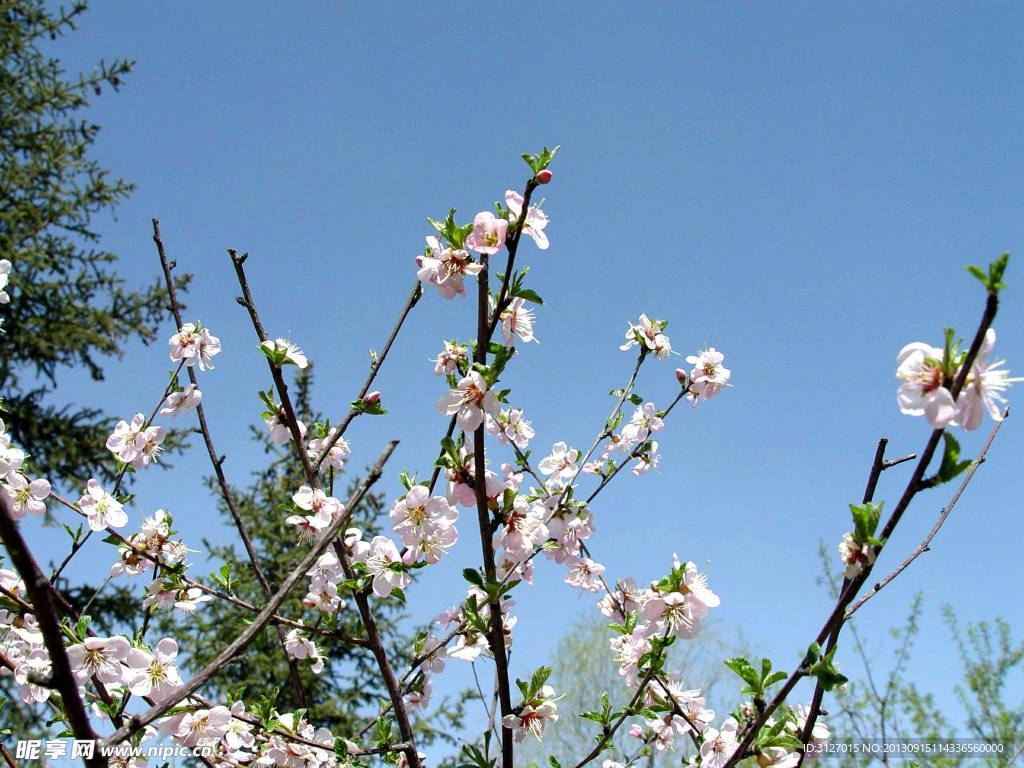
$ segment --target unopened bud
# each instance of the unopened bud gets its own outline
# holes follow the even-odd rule
[[[372,405],[379,404],[381,400],[381,393],[378,391],[373,391],[364,396],[363,401],[364,405]]]
[[[547,184],[551,181],[553,177],[553,173],[548,169],[543,169],[537,173],[535,178],[539,184]]]
[[[675,371],[675,375],[677,379],[681,385],[685,386],[687,379],[687,374],[685,370],[681,368],[677,368]]]

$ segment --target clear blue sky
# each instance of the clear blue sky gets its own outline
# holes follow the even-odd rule
[[[633,357],[617,350],[626,321],[642,312],[671,320],[670,337],[684,355],[709,343],[725,351],[735,387],[703,408],[675,412],[662,439],[664,456],[658,475],[622,478],[599,500],[593,550],[614,577],[658,578],[674,553],[705,565],[722,603],[723,624],[787,667],[816,632],[829,606],[816,582],[818,540],[833,548],[849,525],[847,503],[860,497],[876,440],[888,435],[893,455],[920,450],[929,428],[896,409],[895,355],[909,340],[939,341],[944,323],[971,334],[981,312],[983,291],[961,268],[1022,246],[1024,10],[1012,3],[608,4],[420,5],[163,3],[98,3],[61,50],[74,70],[102,56],[139,60],[122,93],[96,101],[100,158],[139,189],[99,230],[133,282],[157,275],[148,219],[159,216],[170,253],[196,277],[188,310],[221,336],[225,350],[201,383],[215,439],[236,484],[260,458],[246,436],[260,409],[254,393],[270,381],[237,294],[225,248],[247,249],[253,289],[270,332],[294,337],[316,363],[318,405],[337,418],[364,378],[367,347],[380,347],[412,280],[428,217],[455,207],[466,220],[527,178],[518,153],[560,143],[554,182],[544,191],[552,248],[544,254],[525,244],[532,284],[548,302],[538,313],[537,336],[508,372],[513,399],[536,424],[538,456],[555,440],[588,445],[612,403],[606,392],[624,382]],[[937,610],[948,601],[968,620],[1019,616],[1023,430],[1012,420],[932,550],[862,613],[864,634],[882,641],[918,589],[929,599],[912,676],[949,706],[958,664]],[[432,406],[443,391],[428,362],[445,338],[473,335],[473,302],[444,302],[431,292],[415,310],[379,380],[391,416],[357,421],[350,431],[354,468],[373,460],[386,438],[403,439],[384,487],[394,495],[401,466],[427,473],[446,421]],[[521,675],[557,646],[561,622],[593,608],[544,564],[536,588],[521,591],[513,669]],[[199,445],[172,473],[146,472],[134,515],[168,505],[192,542],[210,531],[214,502],[201,483],[209,468]],[[67,395],[126,415],[150,408],[169,368],[163,342],[111,366],[105,387],[79,382]],[[472,517],[466,515],[460,553],[424,575],[409,595],[425,616],[455,602],[464,588],[458,571],[478,556]],[[996,352],[1024,373],[1020,253],[1010,266]],[[881,568],[894,564],[922,538],[951,489],[922,494],[887,549]],[[651,363],[638,389],[661,405],[674,393],[673,363]],[[884,477],[878,497],[893,501],[907,475],[898,469]],[[77,575],[105,565],[107,552],[80,560]],[[967,453],[979,448],[989,423],[962,440]],[[30,520],[28,531],[48,544],[56,539]],[[855,670],[849,642],[839,655]]]

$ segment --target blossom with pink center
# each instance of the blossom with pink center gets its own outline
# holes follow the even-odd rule
[[[283,411],[271,417],[264,418],[264,423],[270,431],[270,438],[272,443],[276,445],[283,445],[291,441],[292,437],[291,431],[288,425],[286,416]],[[305,423],[298,419],[297,424],[300,436],[304,441],[307,430]]]
[[[618,582],[614,591],[610,594],[606,594],[597,604],[602,614],[608,618],[618,622],[624,622],[623,607],[627,614],[639,608],[642,601],[641,593],[634,578],[630,577]]]
[[[373,591],[379,598],[387,597],[393,589],[404,589],[412,579],[402,566],[406,565],[393,541],[385,536],[375,536],[370,542],[363,559],[367,572],[372,578]]]
[[[632,347],[642,344],[647,350],[655,353],[658,358],[663,359],[668,357],[671,353],[672,349],[670,341],[662,332],[667,323],[663,321],[652,320],[642,313],[637,324],[629,323],[625,336],[626,342],[619,349],[625,351]]]
[[[170,638],[165,638],[159,641],[152,652],[138,647],[131,647],[126,656],[126,664],[130,671],[125,678],[132,694],[141,697],[149,696],[158,701],[168,698],[183,683],[175,665],[178,652],[177,642]]]
[[[164,401],[159,411],[161,415],[168,416],[176,416],[196,408],[201,402],[202,393],[195,384],[190,383],[184,389],[170,393]]]
[[[530,206],[527,212],[522,231],[533,239],[539,249],[546,250],[549,246],[548,238],[544,230],[548,224],[548,216],[537,206]],[[505,195],[505,204],[508,209],[510,223],[514,228],[522,212],[524,197],[512,190],[506,190]]]
[[[114,499],[110,494],[103,490],[98,481],[91,478],[87,483],[85,493],[79,501],[79,506],[82,512],[86,514],[89,528],[94,531],[101,531],[108,527],[120,528],[127,524],[128,518],[121,504]]]
[[[424,253],[417,257],[418,271],[418,279],[425,284],[434,284],[442,298],[450,299],[457,295],[465,295],[464,277],[478,275],[482,269],[482,265],[474,261],[466,250],[459,248],[443,247],[435,236],[426,237],[427,247]]]
[[[955,423],[967,430],[976,429],[981,423],[983,411],[987,411],[993,420],[1001,421],[1006,402],[1002,394],[1014,382],[1024,381],[1020,378],[1010,378],[1009,371],[1003,368],[1005,359],[993,363],[989,360],[996,337],[995,329],[989,328],[965,382],[964,387],[957,400],[957,414]]]
[[[730,717],[723,724],[720,730],[709,728],[705,730],[700,750],[702,768],[723,768],[732,756],[738,746],[737,730],[738,726],[736,720]]]
[[[945,385],[944,350],[919,342],[915,342],[905,346],[898,355],[896,376],[902,383],[898,389],[897,398],[901,412],[910,415],[924,415],[933,429],[945,428],[957,418],[957,407],[949,390]]]
[[[146,418],[141,412],[133,416],[131,423],[120,420],[106,442],[106,446],[122,463],[129,463],[136,469],[142,469],[155,460],[166,434],[165,428],[158,426],[146,426]]]
[[[525,306],[525,300],[519,296],[511,301],[506,309],[501,313],[502,333],[506,346],[510,347],[514,346],[514,337],[518,336],[520,340],[527,343],[538,340],[534,337],[533,330],[534,316],[533,311]]]
[[[52,671],[52,667],[48,653],[42,649],[34,649],[27,654],[16,665],[14,672],[15,680],[19,687],[19,694],[24,701],[29,704],[42,703],[48,700],[52,692],[50,688],[34,683],[33,680],[40,679],[48,679]]]
[[[713,347],[701,351],[698,355],[687,356],[686,361],[693,367],[689,374],[690,378],[689,394],[695,406],[699,400],[707,400],[719,394],[723,388],[727,386],[732,372],[723,366],[724,355]]]
[[[579,451],[574,448],[570,449],[565,442],[560,442],[554,444],[550,455],[540,461],[538,467],[541,473],[547,476],[554,475],[556,479],[568,480],[574,476],[577,470],[576,462],[579,458]]]
[[[457,531],[454,524],[458,517],[458,511],[442,496],[431,496],[428,488],[423,485],[414,485],[404,498],[396,501],[390,512],[392,528],[401,538],[404,545],[415,551],[417,559],[419,554],[423,554],[428,563],[436,563],[445,550],[457,541]]]
[[[459,428],[466,432],[475,431],[483,422],[485,413],[495,417],[499,414],[499,406],[495,394],[488,387],[482,375],[474,370],[458,382],[457,387],[438,400],[436,409],[447,415],[456,415]]]
[[[497,217],[489,211],[482,211],[474,217],[472,233],[466,238],[466,245],[472,250],[478,253],[492,255],[501,250],[504,245],[508,228],[508,221]]]
[[[627,687],[636,688],[639,683],[639,661],[651,648],[648,637],[639,628],[632,633],[619,635],[609,639],[609,644],[615,660],[619,665],[619,673],[624,679],[624,683]]]
[[[504,727],[512,729],[515,741],[522,742],[528,734],[532,734],[539,742],[542,738],[546,722],[554,722],[558,720],[556,699],[554,689],[549,685],[544,685],[533,698],[522,704],[518,712],[504,716],[502,722]]]
[[[696,565],[692,562],[686,562],[681,589],[689,596],[698,600],[707,608],[717,608],[720,604],[720,597],[708,588],[708,580],[706,574],[699,572]],[[675,567],[678,567],[678,559],[673,555]]]
[[[453,341],[445,341],[443,348],[438,357],[434,359],[435,364],[434,375],[457,374],[467,366],[469,361],[468,347]]]
[[[691,639],[698,634],[702,616],[700,610],[706,615],[706,607],[698,601],[688,600],[686,596],[678,592],[658,593],[646,601],[641,610],[641,617],[646,621],[651,622],[651,630],[667,627],[672,634],[681,639]]]
[[[630,421],[622,428],[622,439],[633,443],[645,441],[651,432],[661,432],[664,428],[664,421],[658,414],[655,404],[649,401],[637,407]]]
[[[637,461],[631,472],[636,476],[640,476],[657,467],[661,457],[658,453],[658,449],[659,445],[657,441],[650,441],[647,448],[638,452]]]
[[[284,523],[297,527],[300,541],[308,541],[319,537],[324,530],[330,526],[331,520],[325,516],[316,514],[304,515],[295,514],[287,517]]]
[[[14,519],[20,519],[27,514],[41,515],[45,513],[45,499],[50,495],[51,489],[49,481],[45,479],[30,480],[22,474],[17,472],[10,472],[0,486],[0,492],[7,503],[11,514]]]
[[[568,571],[564,580],[566,584],[588,592],[599,592],[602,588],[601,579],[606,567],[586,557],[575,557],[568,560]]]
[[[548,538],[548,529],[544,521],[545,510],[542,505],[529,503],[525,497],[518,496],[514,500],[512,510],[505,514],[503,527],[495,536],[495,545],[501,545],[512,558],[522,558],[527,557]]]
[[[344,467],[344,462],[351,454],[350,444],[341,436],[332,446],[323,461],[322,466],[331,468],[337,471]],[[307,454],[311,462],[319,458],[325,447],[336,432],[336,429],[332,429],[328,436],[310,440],[307,446]]]
[[[309,639],[302,630],[295,628],[288,632],[284,641],[285,650],[291,658],[298,660],[309,660],[313,662],[311,670],[314,674],[320,674],[324,667],[324,661],[315,643]]]
[[[482,653],[489,651],[489,645],[485,636],[471,632],[465,632],[458,635],[453,645],[448,651],[448,657],[469,662],[474,662],[479,658]]]
[[[198,364],[199,370],[213,369],[212,358],[221,351],[221,343],[219,338],[212,335],[208,329],[191,322],[183,324],[177,333],[169,339],[170,359],[175,362],[184,361],[184,364],[190,367]]]
[[[507,411],[503,411],[495,418],[487,417],[485,426],[488,433],[497,437],[502,444],[512,444],[524,451],[535,434],[532,424],[524,418],[522,409],[511,409]]]
[[[125,671],[122,664],[126,659],[131,646],[127,639],[121,635],[108,638],[86,637],[83,642],[72,646],[67,649],[68,660],[78,682],[82,683],[94,676],[103,684],[116,684],[121,682]]]
[[[316,489],[303,485],[292,497],[292,501],[297,507],[314,515],[326,519],[329,524],[339,513],[344,512],[344,505],[336,498],[328,495],[321,489]]]

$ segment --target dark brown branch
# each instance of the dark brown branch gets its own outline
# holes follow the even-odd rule
[[[213,467],[221,496],[227,507],[246,551],[250,564],[264,594],[268,599],[273,593],[273,588],[264,574],[247,528],[241,516],[222,467],[223,457],[219,456],[213,443],[202,402],[195,406],[203,440]],[[177,328],[182,328],[183,320],[172,274],[173,266],[166,255],[158,221],[155,217],[152,221],[153,237],[164,276],[169,298],[170,310]],[[297,661],[289,655],[285,647],[286,631],[278,625],[276,629],[281,647],[288,665],[290,682],[301,706],[307,708],[307,697],[299,673]],[[193,367],[187,367],[187,373],[190,383],[198,389],[198,381]]]
[[[69,726],[77,739],[95,742],[97,736],[87,716],[62,639],[62,634],[52,596],[51,585],[38,566],[23,538],[5,500],[0,499],[0,536],[10,556],[12,562],[24,581],[28,598],[32,605],[52,666],[51,680],[48,686],[59,692]],[[97,752],[94,757],[85,761],[88,766],[107,767],[107,760]]]
[[[319,479],[311,464],[298,423],[282,370],[268,358],[267,360],[285,417],[285,421],[300,459],[307,482],[314,488],[319,488]],[[248,254],[239,255],[235,249],[228,250],[243,296],[238,298],[238,303],[247,309],[255,331],[261,343],[269,340],[258,314],[243,266]]]
[[[225,665],[246,648],[267,625],[277,609],[289,595],[291,591],[334,540],[348,520],[348,513],[339,514],[307,554],[295,567],[253,621],[200,672],[160,704],[152,707],[143,713],[132,717],[128,725],[118,729],[104,741],[107,745],[119,743],[163,715],[170,709],[203,686]],[[397,445],[397,440],[388,444],[367,475],[344,506],[347,512],[354,509],[381,475],[385,464]]]

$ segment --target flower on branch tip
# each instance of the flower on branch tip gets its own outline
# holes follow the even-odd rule
[[[478,253],[492,255],[501,250],[505,243],[508,226],[508,221],[498,218],[489,211],[483,211],[474,216],[473,230],[466,240],[466,245],[472,250]]]
[[[729,386],[728,382],[731,376],[731,371],[723,366],[724,355],[713,347],[709,347],[696,355],[687,356],[686,361],[693,367],[689,375],[689,390],[688,397],[693,403],[695,407],[700,400],[707,400],[719,394],[724,387]]]
[[[308,360],[301,348],[292,342],[281,338],[264,340],[260,345],[260,349],[277,368],[287,364],[295,365],[301,369],[305,369],[308,365]]]
[[[79,501],[79,506],[82,512],[86,514],[89,528],[94,531],[101,531],[108,527],[121,528],[127,524],[128,518],[121,504],[102,488],[96,479],[90,479],[86,485],[85,493]]]
[[[869,543],[856,541],[853,533],[847,532],[843,537],[839,545],[839,552],[845,568],[845,577],[849,579],[855,578],[863,571],[864,567],[873,564],[876,556],[874,547]]]
[[[485,413],[495,418],[499,412],[499,406],[495,395],[488,387],[482,375],[474,370],[458,382],[457,387],[438,400],[437,407],[440,412],[449,415],[456,415],[459,428],[466,432],[475,431],[483,422]]]
[[[527,212],[522,231],[533,239],[539,249],[546,250],[549,246],[549,241],[544,231],[548,223],[548,216],[537,206],[530,206]],[[512,190],[506,190],[505,195],[505,203],[509,213],[509,220],[513,228],[522,214],[522,208],[524,200],[523,196]],[[550,181],[551,171],[543,171],[540,173],[546,173],[548,181]]]
[[[510,347],[514,346],[514,336],[518,336],[523,342],[539,341],[533,335],[534,312],[525,306],[525,300],[519,296],[511,301],[506,309],[501,313],[502,333],[506,346]]]
[[[1007,401],[1001,394],[1013,383],[1023,381],[1023,378],[1010,378],[1009,371],[1004,368],[1005,360],[990,362],[990,355],[997,336],[994,329],[989,328],[965,382],[964,387],[957,401],[957,409],[956,424],[967,430],[976,429],[981,423],[983,411],[987,411],[993,420],[1000,421]]]
[[[170,359],[174,362],[183,362],[187,366],[191,367],[197,364],[200,370],[213,369],[212,358],[221,351],[221,343],[219,338],[212,335],[208,329],[197,324],[189,322],[182,325],[178,332],[169,339]]]
[[[655,353],[660,360],[666,358],[672,353],[672,347],[669,338],[662,332],[667,325],[667,321],[653,320],[642,313],[637,324],[628,323],[628,327],[625,333],[625,343],[620,346],[620,350],[625,351],[634,346],[641,345],[647,350]]]
[[[902,383],[898,389],[897,398],[901,412],[910,415],[924,415],[934,429],[945,428],[956,419],[957,409],[951,393],[946,385],[946,364],[944,350],[918,341],[903,347],[898,355],[896,376]]]
[[[198,387],[190,382],[184,389],[170,393],[164,401],[159,412],[163,416],[176,416],[188,411],[195,409],[201,402],[202,394]]]
[[[146,426],[145,416],[141,413],[136,413],[130,423],[124,420],[120,420],[106,442],[106,447],[123,463],[130,464],[136,469],[142,469],[155,460],[161,449],[161,445],[166,435],[165,428],[158,426]]]
[[[547,722],[554,722],[558,720],[556,697],[553,688],[549,685],[545,685],[528,701],[523,702],[517,713],[509,714],[503,717],[502,722],[503,726],[512,730],[515,741],[522,742],[528,734],[532,734],[538,741],[542,740],[544,730]]]
[[[567,480],[574,476],[577,470],[577,463],[580,453],[577,449],[568,447],[566,443],[560,441],[553,445],[551,454],[540,461],[538,467],[541,473],[546,476],[555,475],[555,479],[562,479]]]
[[[477,276],[482,269],[482,265],[472,260],[467,250],[447,246],[443,247],[437,237],[430,236],[426,238],[427,247],[423,254],[417,256],[418,271],[417,276],[422,284],[434,284],[442,298],[450,299],[457,295],[465,296],[464,276]]]

